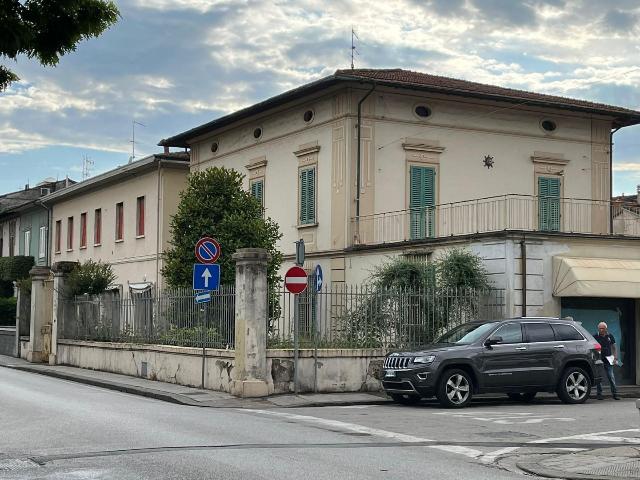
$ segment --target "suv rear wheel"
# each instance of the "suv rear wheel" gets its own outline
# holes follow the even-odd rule
[[[584,403],[589,397],[591,389],[591,382],[588,374],[581,367],[567,367],[564,371],[560,379],[557,392],[558,396],[564,403],[571,404],[577,404]]]
[[[467,406],[471,401],[473,393],[473,383],[471,377],[466,371],[458,369],[446,370],[440,379],[437,389],[436,395],[441,405],[447,408],[461,408]]]
[[[390,396],[394,402],[406,405],[412,405],[416,404],[420,401],[420,397],[418,395],[406,394],[390,394]]]

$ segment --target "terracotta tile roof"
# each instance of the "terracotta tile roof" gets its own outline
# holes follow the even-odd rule
[[[428,87],[448,93],[461,94],[479,94],[494,97],[501,97],[512,100],[516,99],[524,102],[553,104],[558,107],[567,106],[579,107],[617,114],[640,116],[640,112],[629,109],[576,99],[558,96],[543,94],[479,83],[464,80],[399,69],[344,69],[335,71],[335,76],[377,80],[375,81],[386,82],[400,86],[413,87]]]
[[[190,146],[190,142],[199,136],[208,134],[218,129],[259,114],[286,103],[303,98],[313,93],[350,82],[359,83],[364,80],[373,80],[382,85],[468,97],[472,97],[518,104],[536,105],[551,108],[570,110],[613,117],[612,120],[614,128],[640,124],[640,112],[624,108],[580,100],[513,89],[399,69],[351,69],[337,70],[334,74],[293,89],[232,113],[160,141],[158,145],[184,148]]]

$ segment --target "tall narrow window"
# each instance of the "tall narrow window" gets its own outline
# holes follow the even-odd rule
[[[15,249],[16,227],[16,221],[11,221],[9,224],[9,256],[11,257],[15,255]]]
[[[26,256],[30,256],[31,254],[31,247],[30,249],[31,243],[31,232],[32,231],[28,230],[24,232],[24,255]]]
[[[260,203],[260,204],[264,209],[264,179],[259,179],[251,182],[250,192],[253,197],[257,199]]]
[[[539,229],[542,231],[560,231],[560,193],[561,189],[560,178],[554,177],[538,177],[538,188],[539,206],[538,210],[539,220]]]
[[[85,213],[81,213],[81,224],[80,229],[81,227],[80,236],[80,248],[86,248],[87,246],[87,214]]]
[[[116,205],[116,224],[115,229],[116,237],[116,241],[121,241],[124,237],[124,232],[123,203],[121,202]]]
[[[410,187],[409,198],[410,214],[410,231],[411,239],[419,239],[435,236],[435,169],[428,167],[410,166]]]
[[[47,250],[47,227],[45,226],[41,226],[39,232],[39,258],[41,259],[46,258]]]
[[[61,251],[61,224],[61,220],[57,220],[55,226],[56,224],[55,231],[55,249],[56,253],[60,253]]]
[[[136,236],[140,237],[145,235],[145,198],[146,197],[142,196],[137,198],[136,219]]]
[[[315,182],[315,176],[316,170],[314,166],[313,168],[300,169],[299,174],[299,222],[301,225],[308,224],[312,224],[316,223],[316,218],[315,205],[316,201]]]
[[[101,245],[101,230],[102,222],[101,213],[101,209],[96,209],[94,213],[94,245],[96,246]]]
[[[72,250],[73,248],[73,238],[74,222],[74,218],[72,217],[68,217],[67,241],[67,250]]]

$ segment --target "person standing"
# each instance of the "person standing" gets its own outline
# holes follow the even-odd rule
[[[613,366],[617,363],[618,356],[614,336],[608,332],[608,325],[604,322],[600,322],[598,325],[598,332],[594,336],[595,340],[601,345],[601,357],[603,364],[610,386],[614,400],[619,400],[617,393],[617,389],[613,370]],[[603,400],[602,389],[602,379],[597,384],[597,400]]]

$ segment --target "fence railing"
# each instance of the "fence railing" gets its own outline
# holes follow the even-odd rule
[[[468,321],[504,318],[505,312],[504,289],[479,290],[473,289],[452,289],[436,288],[425,290],[413,290],[375,287],[370,285],[360,286],[346,286],[334,284],[329,286],[325,285],[320,292],[316,292],[312,285],[298,297],[297,306],[294,296],[284,291],[280,291],[270,299],[267,348],[294,348],[294,337],[295,313],[297,307],[299,340],[300,348],[380,348],[384,349],[409,348],[427,344],[452,327]]]
[[[351,219],[351,240],[353,245],[368,245],[434,238],[494,232],[507,230],[575,233],[605,235],[610,234],[610,223],[613,219],[613,234],[640,236],[640,209],[613,202],[584,199],[548,197],[512,194],[464,201],[363,216]]]
[[[62,324],[59,328],[60,338],[68,339],[136,343],[146,343],[181,346],[234,349],[235,321],[235,285],[221,286],[219,292],[214,292],[210,303],[195,304],[193,289],[169,289],[157,292],[153,288],[139,293],[128,293],[122,296],[116,291],[96,296],[83,295],[63,301]]]

